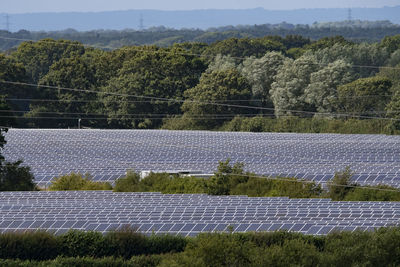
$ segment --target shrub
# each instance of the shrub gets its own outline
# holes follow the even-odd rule
[[[346,196],[352,189],[355,184],[351,184],[351,178],[353,174],[348,166],[344,171],[335,173],[333,179],[329,181],[327,185],[328,187],[328,197],[332,199],[332,200],[339,201],[343,200]]]
[[[71,174],[58,177],[55,178],[51,183],[49,190],[57,191],[70,190],[112,190],[112,186],[108,183],[92,181],[92,177],[88,174],[84,176],[79,173],[71,173]]]
[[[44,260],[56,258],[59,252],[59,248],[57,240],[54,236],[49,233],[40,231],[35,232],[17,233],[6,233],[0,235],[0,258],[4,259],[39,260]]]
[[[105,249],[106,245],[103,235],[99,232],[86,232],[75,230],[71,230],[66,233],[58,237],[59,242],[60,246],[61,254],[68,257],[99,257],[103,256]]]
[[[105,251],[105,255],[108,256],[123,257],[121,258],[128,259],[137,255],[146,254],[148,250],[148,242],[146,236],[140,233],[128,226],[121,229],[111,232],[107,233],[105,237],[105,242],[107,245],[107,250]]]
[[[132,171],[128,171],[125,177],[116,180],[114,190],[116,192],[136,192],[140,191],[139,182],[140,182],[140,178],[139,174]]]

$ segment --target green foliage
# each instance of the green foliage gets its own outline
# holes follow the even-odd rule
[[[330,133],[353,134],[398,134],[400,129],[391,128],[393,124],[390,120],[370,119],[359,120],[355,119],[346,119],[348,120],[317,117],[311,118],[302,118],[291,116],[274,119],[258,116],[257,117],[247,118],[236,116],[236,117],[219,128],[219,130],[226,131],[257,132],[286,132],[309,133]]]
[[[112,256],[121,257],[125,259],[129,259],[133,256],[147,253],[148,249],[146,245],[147,245],[147,238],[142,234],[131,228],[128,226],[116,231],[110,232],[105,235],[104,241],[107,245],[106,256]]]
[[[220,233],[222,234],[200,234],[193,242],[189,243],[184,253],[188,256],[188,258],[198,266],[249,266],[256,254],[256,252],[254,244],[250,242],[242,242],[230,234]]]
[[[72,190],[112,190],[112,186],[109,183],[92,181],[91,175],[87,174],[84,177],[81,173],[73,173],[66,175],[61,176],[54,179],[49,187],[49,190],[57,191]]]
[[[240,113],[240,109],[232,106],[208,104],[208,103],[238,100],[250,100],[250,86],[245,78],[241,76],[237,70],[233,69],[227,69],[229,70],[216,71],[203,74],[198,85],[190,89],[186,90],[184,94],[187,99],[182,105],[182,109],[184,113],[184,117],[182,119],[188,120],[188,124],[197,126],[206,129],[213,128],[223,123],[224,119],[226,117],[233,116],[236,113]],[[222,114],[226,116],[221,118],[218,118],[218,114]],[[246,101],[241,104],[246,105]]]
[[[45,232],[37,231],[38,232],[15,233],[6,233],[0,234],[0,259],[10,259],[33,260],[42,260],[53,259],[59,254],[58,243],[56,239],[53,235]]]
[[[233,57],[248,57],[252,56],[259,57],[263,56],[266,52],[273,51],[284,51],[285,49],[282,43],[275,40],[274,41],[267,37],[263,38],[252,39],[246,38],[232,38],[217,42],[212,44],[204,51],[203,55],[210,57],[218,55],[229,55]]]
[[[118,179],[115,184],[114,191],[117,192],[161,192],[166,194],[183,193],[203,193],[205,185],[205,180],[194,177],[181,177],[174,175],[170,175],[166,173],[150,173],[148,176],[141,180],[139,174],[135,173],[131,171],[128,171],[127,175],[123,178]]]
[[[344,37],[340,36],[337,36],[333,37],[325,37],[313,42],[312,43],[305,46],[304,48],[307,49],[315,51],[320,50],[325,48],[329,48],[337,44],[344,45],[352,45],[353,43],[346,40]]]
[[[29,76],[31,81],[37,83],[40,79],[42,77],[47,74],[51,65],[59,60],[63,58],[67,58],[76,55],[82,55],[84,52],[84,46],[78,42],[63,40],[44,39],[37,42],[24,42],[18,46],[18,49],[12,55],[16,60],[24,65]]]
[[[206,186],[206,190],[207,194],[214,195],[229,195],[232,187],[232,182],[238,182],[242,181],[245,177],[244,176],[243,168],[243,164],[237,163],[230,167],[230,161],[229,159],[224,162],[220,162],[216,172],[214,174],[209,180]]]
[[[126,175],[125,177],[116,180],[114,188],[115,193],[116,192],[140,192],[140,185],[139,187],[140,180],[140,176],[139,174],[129,170]]]
[[[351,178],[353,175],[350,169],[350,167],[346,167],[346,169],[340,172],[335,173],[335,175],[333,179],[329,181],[327,185],[328,189],[328,197],[332,199],[333,200],[343,200],[346,196],[352,189],[355,184],[351,184]]]
[[[314,245],[308,243],[297,239],[292,240],[285,240],[283,245],[274,245],[265,249],[263,254],[260,255],[259,262],[261,266],[279,266],[283,267],[290,266],[316,266],[320,265],[322,260],[321,255],[318,251]]]
[[[100,258],[102,259],[87,257],[72,257],[68,258],[62,257],[58,257],[54,260],[40,261],[34,261],[28,260],[24,261],[20,260],[0,260],[0,266],[19,267],[61,267],[65,266],[84,267],[153,267],[158,266],[164,256],[160,255],[150,255],[148,256],[139,256],[133,257],[129,260],[125,260],[121,258],[111,257]]]
[[[387,36],[384,38],[383,39],[380,44],[384,47],[387,48],[390,53],[392,53],[397,50],[400,49],[400,35],[397,35],[393,36]]]
[[[360,79],[345,85],[338,87],[338,93],[339,111],[352,116],[381,116],[385,114],[384,112],[380,114],[379,111],[383,111],[388,103],[387,95],[390,94],[390,91],[392,84],[389,79],[381,77],[368,78]],[[374,97],[367,97],[369,96],[376,96]]]
[[[104,252],[104,247],[106,247],[105,241],[101,233],[97,232],[84,232],[75,230],[71,230],[66,233],[58,237],[59,247],[63,256],[72,257],[82,257],[86,256],[95,257],[102,256]]]
[[[400,227],[394,228],[383,228],[370,232],[337,232],[324,236],[308,236],[298,233],[282,232],[250,233],[204,233],[192,238],[175,237],[162,235],[146,237],[128,228],[105,236],[96,233],[72,231],[61,236],[56,236],[42,232],[37,232],[0,234],[0,266],[7,266],[180,266],[398,266],[400,262]]]
[[[138,53],[136,48],[136,54],[127,58],[118,73],[117,77],[111,78],[102,90],[106,92],[144,96],[147,96],[141,100],[149,100],[147,101],[130,101],[130,97],[106,94],[102,94],[101,100],[108,115],[108,124],[111,127],[128,128],[158,128],[162,121],[161,118],[168,114],[180,114],[180,108],[179,102],[169,101],[164,101],[163,98],[181,100],[185,90],[196,85],[202,73],[206,67],[203,60],[193,55],[189,55],[183,50],[176,47],[165,49],[154,47],[140,47],[142,53]]]
[[[19,161],[11,163],[7,162],[3,163],[3,160],[0,159],[0,191],[31,191],[36,190],[36,186],[34,182],[34,175],[30,172],[30,168],[25,166],[21,166],[22,161]]]
[[[347,193],[344,199],[346,201],[400,201],[400,190],[386,185],[379,185],[377,186],[367,186],[354,188]]]

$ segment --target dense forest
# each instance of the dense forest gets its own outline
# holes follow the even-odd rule
[[[385,37],[382,41],[373,43],[356,43],[339,36],[322,38],[316,41],[297,35],[289,35],[285,37],[269,36],[257,38],[231,38],[209,44],[196,42],[175,44],[167,47],[151,46],[127,46],[110,51],[88,47],[77,41],[45,39],[36,42],[28,41],[21,43],[17,48],[0,55],[1,126],[63,128],[80,126],[98,128],[125,128],[148,129],[154,128],[177,129],[196,129],[246,131],[270,131],[396,133],[400,130],[400,35]]]

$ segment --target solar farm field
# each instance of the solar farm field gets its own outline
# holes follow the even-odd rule
[[[362,185],[385,184],[400,188],[400,136],[370,135],[308,134],[282,133],[251,133],[229,132],[188,131],[138,130],[42,130],[10,129],[6,134],[7,144],[4,151],[5,156],[9,161],[23,159],[25,164],[31,167],[37,183],[41,185],[49,184],[54,177],[74,172],[89,173],[98,181],[107,181],[112,182],[125,175],[127,170],[142,171],[163,171],[186,170],[195,171],[206,174],[212,174],[216,169],[219,162],[230,158],[232,163],[243,161],[245,170],[261,175],[294,177],[323,183],[332,178],[335,172],[342,171],[348,165],[354,173],[353,180]]]
[[[0,232],[10,232],[40,229],[48,230],[58,234],[66,233],[70,228],[85,231],[98,231],[103,233],[129,225],[146,234],[160,234],[164,233],[177,234],[185,236],[195,236],[201,232],[227,231],[246,232],[285,230],[313,235],[325,235],[331,232],[340,230],[353,231],[357,229],[369,231],[378,228],[398,225],[400,218],[400,202],[337,202],[326,199],[290,199],[283,197],[267,198],[269,197],[251,198],[244,196],[213,196],[198,194],[182,194],[166,195],[158,193],[116,193],[104,191],[67,191],[61,192],[44,191],[40,192],[4,192],[0,194]]]

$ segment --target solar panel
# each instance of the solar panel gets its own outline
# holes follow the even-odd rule
[[[137,130],[40,130],[10,129],[6,134],[7,144],[4,151],[5,156],[10,160],[24,159],[26,165],[31,166],[37,182],[45,186],[54,177],[74,172],[91,173],[97,181],[113,181],[124,176],[127,170],[143,171],[194,170],[204,173],[212,173],[217,169],[218,161],[230,158],[232,162],[244,162],[246,170],[262,175],[278,176],[291,176],[321,182],[329,180],[336,171],[340,171],[349,165],[355,174],[354,180],[361,184],[388,184],[400,188],[400,136],[372,135],[308,134],[276,133],[248,133],[226,132],[187,131]]]
[[[339,202],[326,199],[298,199],[261,197],[257,198],[252,198],[244,196],[214,196],[191,194],[164,195],[160,193],[115,193],[108,191],[68,191],[64,192],[44,191],[37,192],[0,192],[0,232],[21,231],[36,229],[50,230],[60,234],[72,229],[91,231],[92,230],[104,233],[128,225],[146,234],[157,233],[167,233],[193,236],[201,232],[228,231],[240,232],[285,230],[315,235],[324,235],[337,230],[353,231],[359,229],[370,231],[379,227],[396,226],[400,225],[400,202]]]

